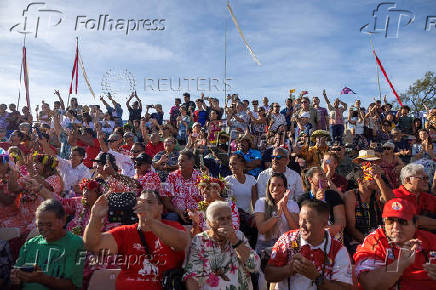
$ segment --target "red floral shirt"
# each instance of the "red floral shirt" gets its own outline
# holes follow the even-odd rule
[[[155,190],[160,191],[160,186],[161,182],[158,174],[157,173],[150,170],[143,175],[141,176],[135,175],[134,179],[135,179],[140,183],[141,187],[141,191],[144,190]]]
[[[187,210],[188,209],[193,210],[197,209],[198,203],[203,199],[198,189],[197,184],[197,179],[200,175],[200,172],[194,169],[191,178],[187,180],[184,179],[181,173],[180,169],[170,173],[167,179],[168,187],[167,189],[162,191],[162,195],[172,197],[172,202],[175,208],[183,210]]]

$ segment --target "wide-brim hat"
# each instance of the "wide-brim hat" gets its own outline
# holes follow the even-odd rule
[[[311,139],[313,140],[318,137],[328,137],[329,141],[331,139],[330,137],[330,133],[328,131],[324,130],[315,130],[311,135]]]
[[[367,161],[375,161],[381,159],[381,158],[376,155],[374,150],[361,150],[360,149],[359,154],[354,160],[353,158],[353,162],[358,162],[362,160]]]
[[[247,135],[244,135],[238,138],[239,143],[240,142],[244,140],[246,140],[249,144],[250,148],[253,148],[254,144],[253,140],[252,140],[251,136]]]

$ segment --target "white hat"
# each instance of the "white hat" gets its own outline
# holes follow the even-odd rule
[[[361,150],[360,149],[359,154],[353,161],[359,161],[359,159],[367,161],[373,161],[381,159],[381,158],[376,155],[374,150]]]
[[[304,112],[300,114],[300,118],[310,118],[310,113],[308,112]]]

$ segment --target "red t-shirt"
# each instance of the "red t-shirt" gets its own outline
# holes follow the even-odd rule
[[[393,190],[395,197],[404,199],[412,203],[416,206],[418,216],[419,215],[430,216],[434,216],[436,213],[436,196],[431,195],[427,193],[421,193],[417,201],[416,194],[410,192],[402,185],[398,188]]]
[[[154,145],[150,142],[148,142],[145,147],[145,153],[147,154],[153,158],[157,153],[164,150],[164,147],[163,142],[159,142],[158,144]]]
[[[365,237],[364,242],[358,246],[354,258],[356,265],[355,273],[357,277],[364,272],[384,268],[386,264],[391,265],[399,256],[400,249],[394,244],[390,244],[382,228],[381,227]],[[431,251],[436,251],[436,247],[435,243],[436,235],[426,231],[417,230],[414,237],[422,241],[421,247],[416,252],[415,262],[405,269],[400,279],[400,285],[399,289],[435,289],[436,281],[432,280],[427,274],[422,265],[429,261]],[[394,286],[390,289],[396,289]]]
[[[77,141],[77,145],[81,147],[84,147],[86,151],[86,157],[83,161],[83,163],[86,167],[91,168],[92,168],[93,164],[93,161],[90,160],[93,160],[97,156],[100,151],[100,146],[99,142],[97,138],[94,138],[93,141],[93,146],[90,146],[86,144],[79,140]]]
[[[149,261],[146,253],[142,245],[137,229],[138,224],[121,226],[108,231],[114,238],[118,246],[118,258],[115,259],[121,266],[121,271],[118,276],[116,282],[116,289],[155,290],[162,289],[161,284],[162,275],[166,271],[174,268],[181,267],[184,259],[184,251],[176,252],[164,244],[150,231],[144,232],[147,245],[152,256],[151,261]],[[174,221],[162,220],[161,222],[180,230],[185,230],[183,226]]]

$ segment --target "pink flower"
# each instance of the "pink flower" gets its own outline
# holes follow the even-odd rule
[[[238,271],[238,267],[236,265],[232,264],[230,266],[230,271],[233,275],[237,269]]]
[[[219,283],[219,277],[212,273],[208,275],[210,276],[209,277],[206,281],[207,284],[212,287],[218,287]]]

